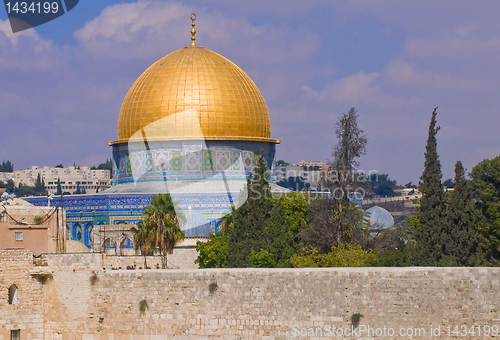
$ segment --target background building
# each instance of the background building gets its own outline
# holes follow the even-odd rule
[[[61,183],[61,188],[63,192],[68,192],[72,193],[76,192],[78,185],[88,193],[103,190],[110,187],[111,183],[111,175],[109,170],[104,170],[100,169],[94,170],[85,166],[71,166],[66,168],[52,167],[45,166],[41,168],[33,165],[30,169],[20,170],[16,170],[13,172],[0,172],[0,180],[6,182],[12,178],[16,186],[20,184],[26,186],[34,186],[39,174],[45,183],[45,187],[49,193],[56,193],[58,178]]]

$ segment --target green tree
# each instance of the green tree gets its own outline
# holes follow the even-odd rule
[[[249,258],[252,250],[258,251],[265,248],[265,241],[263,237],[264,226],[269,217],[269,214],[273,207],[269,183],[266,163],[262,151],[254,168],[255,173],[249,175],[247,182],[247,200],[235,211],[233,216],[234,226],[228,230],[229,236],[226,263],[228,267],[250,267]]]
[[[75,194],[82,194],[81,189],[79,181],[77,184],[77,188],[76,189]]]
[[[5,187],[7,192],[9,193],[13,193],[15,189],[15,184],[13,180],[11,179],[9,179],[6,183]]]
[[[397,196],[394,190],[397,186],[397,182],[390,179],[388,174],[378,174],[375,179],[372,175],[369,183],[374,194],[385,197],[385,196],[390,197]]]
[[[222,268],[226,267],[225,260],[226,262],[228,239],[228,230],[234,226],[233,219],[236,209],[233,205],[227,215],[223,216],[218,227],[218,231],[214,234],[210,233],[207,242],[197,241],[198,258],[194,261],[199,265],[200,268]]]
[[[272,208],[263,226],[261,237],[264,245],[260,250],[256,248],[252,249],[252,252],[259,253],[262,251],[266,251],[272,254],[276,263],[276,267],[289,267],[290,265],[288,261],[290,257],[294,255],[299,248],[292,232],[290,232],[290,228],[287,222],[287,215],[285,211],[284,200],[281,199],[274,202]]]
[[[38,174],[35,184],[35,195],[43,195],[47,193],[45,189],[45,184],[40,174]]]
[[[384,267],[403,267],[412,266],[413,262],[414,243],[411,243],[401,248],[382,251],[377,253],[378,261],[377,266]]]
[[[294,253],[293,241],[290,235],[283,202],[272,198],[269,183],[267,166],[262,151],[254,169],[255,173],[250,175],[247,182],[247,200],[232,215],[233,222],[232,227],[228,228],[228,247],[226,261],[227,267],[247,267],[251,266],[250,257],[252,251],[257,253],[263,250],[273,254],[276,258],[276,267],[289,266],[288,260]]]
[[[23,190],[24,188],[22,184],[20,182],[17,187],[17,188],[14,189],[14,194],[19,197],[21,197],[25,196],[24,190]]]
[[[418,187],[415,185],[413,185],[411,181],[405,184],[405,188],[411,188],[415,189]]]
[[[336,124],[335,132],[338,142],[333,148],[332,155],[334,158],[333,164],[335,169],[347,172],[354,171],[359,164],[358,158],[367,153],[366,152],[367,139],[363,130],[360,129],[357,122],[358,116],[357,112],[353,106],[346,115],[344,113]]]
[[[462,164],[459,160],[455,166],[455,180],[454,178],[455,188],[451,192],[447,203],[446,214],[446,226],[448,238],[446,249],[446,258],[444,259],[449,265],[454,264],[460,266],[473,266],[477,264],[479,260],[480,252],[479,242],[476,233],[476,229],[478,225],[478,217],[475,211],[471,192],[467,181],[465,178],[465,171]]]
[[[302,253],[294,255],[290,260],[293,266],[297,268],[310,267],[372,267],[378,264],[378,260],[377,255],[372,251],[364,251],[360,245],[352,245],[343,243],[337,247],[332,247],[330,252],[325,254],[320,254],[317,249],[312,247],[303,249]]]
[[[366,236],[368,226],[365,212],[364,212],[355,204],[350,202],[342,207],[344,210],[340,211],[341,201],[333,199],[318,199],[311,202],[308,208],[309,211],[307,221],[307,226],[301,229],[300,234],[302,240],[306,246],[310,246],[316,248],[321,253],[328,253],[334,245],[335,248],[343,243],[363,243]]]
[[[307,227],[307,222],[309,211],[309,200],[310,198],[308,193],[298,192],[289,192],[291,193],[282,194],[279,199],[283,207],[287,225],[290,244],[294,248],[294,252],[299,249],[299,245],[301,241],[300,232],[302,229]]]
[[[276,267],[276,255],[265,250],[262,250],[258,252],[257,252],[253,250],[252,251],[249,258],[250,266],[256,268],[272,268]]]
[[[211,233],[208,238],[208,242],[197,241],[196,245],[196,249],[198,253],[198,257],[195,261],[201,269],[210,268],[224,268],[227,250],[228,238],[228,234],[222,231],[215,233],[216,234]]]
[[[142,254],[147,255],[153,255],[157,250],[164,258],[162,265],[163,269],[167,267],[167,254],[171,254],[176,243],[184,238],[184,233],[180,227],[180,222],[186,219],[182,213],[176,214],[177,201],[172,200],[170,194],[159,194],[154,196],[150,204],[143,209],[143,219],[137,224],[137,228],[133,227],[130,229],[134,234],[134,240],[136,249],[140,249]]]
[[[110,170],[111,172],[112,168],[112,164],[113,164],[111,159],[107,159],[106,162],[102,163],[97,166],[97,169]]]
[[[420,214],[418,209],[414,214],[407,217],[406,222],[406,226],[414,231],[420,224]]]
[[[32,196],[36,195],[40,195],[40,193],[36,191],[34,186],[26,186],[19,183],[18,187],[17,188],[14,192],[17,196],[22,197]]]
[[[358,158],[366,153],[367,138],[363,130],[359,128],[357,123],[358,115],[355,108],[351,108],[348,113],[341,116],[335,127],[335,134],[338,141],[332,150],[332,155],[334,159],[329,166],[326,176],[322,177],[321,184],[324,190],[329,190],[331,194],[336,200],[336,214],[340,216],[336,219],[343,225],[332,225],[332,227],[338,230],[347,227],[350,229],[347,233],[353,236],[355,224],[344,224],[345,221],[353,218],[349,214],[353,212],[351,198],[352,195],[360,194],[357,192],[360,185],[360,178],[363,176],[358,176],[356,169],[359,164]],[[342,237],[343,233],[335,232],[337,239],[332,245],[339,245],[343,242]]]
[[[413,253],[415,242],[413,239],[413,228],[403,224],[398,224],[391,228],[384,229],[375,236],[369,246],[376,251],[378,259],[378,266],[385,267],[397,267],[412,266]]]
[[[492,159],[485,159],[474,167],[469,175],[472,179],[470,184],[473,192],[478,198],[476,205],[481,212],[483,217],[479,225],[478,232],[483,238],[482,246],[484,253],[485,259],[497,265],[500,264],[500,155]]]
[[[65,167],[61,164],[59,164],[54,167],[56,168],[63,168]]]
[[[14,172],[14,166],[10,161],[6,161],[4,160],[0,166],[0,172]]]
[[[440,128],[436,126],[437,107],[433,112],[429,128],[425,156],[424,170],[419,185],[419,189],[423,196],[420,201],[420,223],[415,232],[415,239],[417,243],[414,254],[414,259],[415,265],[424,266],[429,266],[436,265],[442,258],[446,251],[447,236],[445,233],[444,223],[445,225],[444,214],[445,205],[444,198],[444,189],[441,180],[442,176],[441,169],[441,165],[438,156],[436,135]]]
[[[60,179],[59,177],[57,183],[57,187],[56,194],[58,195],[62,195],[62,188]]]

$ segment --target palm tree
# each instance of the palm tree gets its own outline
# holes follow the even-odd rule
[[[179,202],[172,200],[170,194],[160,194],[152,198],[151,204],[143,209],[143,219],[137,224],[137,228],[133,227],[130,229],[135,235],[134,240],[135,248],[140,249],[142,254],[147,255],[152,255],[158,251],[162,257],[162,268],[167,268],[167,254],[171,254],[176,243],[185,238],[184,233],[180,227],[180,221],[185,221],[185,216],[179,209],[176,215],[176,208]]]

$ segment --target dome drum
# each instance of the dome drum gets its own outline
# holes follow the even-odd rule
[[[202,140],[196,141],[170,141],[143,143],[122,143],[113,145],[113,180],[114,184],[150,182],[179,181],[193,181],[208,180],[216,178],[218,174],[224,173],[225,179],[246,181],[249,173],[253,171],[253,167],[259,154],[263,151],[268,168],[273,171],[275,148],[275,143],[248,141]]]

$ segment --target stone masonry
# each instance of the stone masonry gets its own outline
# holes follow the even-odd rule
[[[170,339],[420,339],[493,339],[484,335],[485,326],[499,327],[500,268],[325,268],[293,269],[133,270],[103,270],[103,254],[52,254],[36,260],[28,251],[1,251],[0,256],[0,331],[0,340],[8,340],[11,329],[21,329],[21,339],[73,340]],[[448,335],[447,327],[482,327],[483,334],[460,336]],[[19,286],[19,304],[7,305],[7,289],[13,283]],[[355,330],[355,334],[344,335],[337,337],[327,333],[334,328]],[[48,270],[51,274],[43,284],[34,273]],[[397,336],[401,330],[419,335],[411,337]],[[374,333],[385,327],[386,335]],[[389,335],[391,328],[395,335]]]

